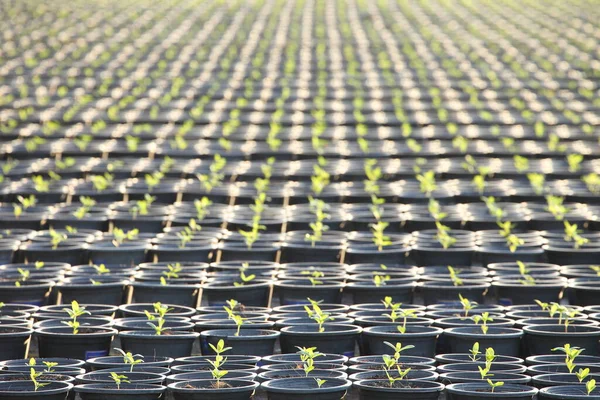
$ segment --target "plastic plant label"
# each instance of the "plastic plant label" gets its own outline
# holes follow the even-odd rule
[[[96,351],[86,351],[85,354],[85,360],[87,360],[93,358],[107,356],[109,352],[106,350],[98,350]]]

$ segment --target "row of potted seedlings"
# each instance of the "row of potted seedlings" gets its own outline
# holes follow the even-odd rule
[[[206,173],[211,159],[163,158],[157,159],[132,157],[104,158],[84,157],[80,155],[73,157],[64,157],[40,158],[34,161],[15,159],[5,165],[1,172],[5,178],[14,181],[39,175],[47,176],[50,169],[66,179],[84,179],[110,172],[117,179],[143,177],[153,174],[156,170],[162,171],[166,178],[193,178],[200,174]],[[600,172],[598,159],[573,155],[561,157],[536,158],[523,156],[501,157],[467,155],[455,157],[440,157],[427,163],[427,168],[443,179],[471,178],[483,171],[496,179],[516,179],[525,177],[529,173],[543,173],[550,182],[557,178],[574,179]],[[287,160],[278,158],[274,161],[272,176],[278,180],[291,179],[304,182],[309,179],[313,172],[314,159]],[[341,159],[331,158],[323,168],[336,181],[342,180],[350,182],[364,179],[364,158]],[[245,181],[262,176],[261,165],[265,162],[259,159],[239,160],[225,157],[227,161],[221,172],[227,180]],[[387,157],[377,159],[387,180],[413,177],[415,173],[414,166],[419,164],[418,157]]]
[[[31,264],[0,264],[0,302],[23,302],[36,305],[53,304],[58,300],[66,303],[77,299],[86,303],[119,305],[126,302],[141,303],[160,301],[192,307],[200,304],[219,305],[232,296],[249,306],[269,307],[271,302],[286,305],[305,300],[306,296],[332,303],[348,302],[352,304],[378,301],[389,295],[396,301],[406,303],[422,302],[426,305],[455,300],[461,292],[479,303],[498,302],[505,305],[531,303],[536,299],[548,302],[559,302],[563,297],[573,304],[586,306],[594,304],[600,285],[599,266],[589,264],[566,265],[561,267],[553,264],[520,262],[491,263],[488,268],[469,266],[439,266],[417,267],[395,264],[354,264],[297,262],[289,263],[224,261],[210,264],[199,262],[171,262],[143,263],[136,268],[106,265],[74,265],[56,262],[38,262]]]
[[[492,196],[503,202],[544,202],[547,195],[567,197],[570,202],[581,202],[597,206],[596,197],[600,187],[598,174],[588,174],[580,179],[553,179],[540,173],[531,173],[522,178],[498,178],[485,174],[475,174],[469,177],[438,177],[430,170],[424,173],[386,180],[380,176],[372,181],[377,187],[365,186],[369,180],[342,176],[335,181],[336,176],[324,170],[309,169],[305,178],[295,176],[271,179],[265,184],[262,177],[254,179],[251,174],[245,179],[237,175],[238,182],[223,181],[225,175],[213,176],[214,181],[208,183],[198,179],[208,179],[209,174],[199,174],[199,178],[169,178],[158,172],[134,178],[118,178],[111,172],[91,175],[85,179],[65,178],[51,169],[50,175],[39,174],[14,180],[4,178],[0,186],[0,199],[6,202],[18,203],[21,197],[27,199],[32,196],[41,204],[69,201],[77,205],[82,197],[94,199],[102,207],[108,206],[107,202],[117,202],[125,199],[144,200],[147,195],[152,195],[157,203],[172,203],[176,201],[192,202],[205,196],[214,203],[224,203],[251,204],[261,190],[268,195],[268,203],[274,205],[308,203],[311,196],[332,203],[369,203],[373,194],[398,203],[423,204],[431,197],[446,203],[481,203],[481,196]],[[417,163],[411,168],[422,168]],[[424,187],[424,179],[430,187]],[[257,189],[256,184],[264,186]]]
[[[49,205],[39,202],[37,196],[18,196],[13,203],[3,203],[0,212],[4,216],[3,227],[39,229],[43,227],[63,230],[66,226],[107,231],[110,226],[132,225],[137,222],[142,230],[160,231],[163,227],[187,225],[192,218],[204,226],[212,227],[227,224],[241,224],[252,215],[250,207],[256,204],[258,198],[254,192],[251,197],[245,200],[237,196],[234,201],[242,204],[232,205],[214,202],[205,196],[199,200],[170,203],[158,203],[155,196],[146,195],[139,199],[126,202],[99,202],[88,196],[82,196],[70,204]],[[564,197],[548,195],[543,202],[502,201],[496,196],[482,197],[487,203],[473,203],[443,204],[443,200],[422,204],[408,204],[394,201],[382,195],[383,202],[379,205],[382,211],[381,220],[391,223],[390,229],[401,229],[408,232],[435,227],[436,211],[445,213],[443,222],[454,229],[480,230],[497,228],[497,219],[491,210],[501,215],[505,219],[510,218],[517,228],[535,230],[563,230],[565,219],[582,227],[595,228],[598,217],[598,206],[591,203],[564,203]],[[315,208],[318,203],[324,212],[323,221],[333,229],[348,231],[369,229],[369,224],[378,221],[371,211],[373,200],[370,196],[361,198],[360,193],[355,193],[356,201],[341,202],[314,200],[292,205],[264,204],[263,217],[269,230],[274,230],[285,222],[288,230],[296,230],[296,226],[308,229],[308,223],[315,220]],[[150,220],[155,221],[154,225],[149,224]],[[266,195],[265,204],[270,199]]]
[[[388,297],[377,303],[358,304],[351,306],[322,303],[309,299],[303,304],[273,308],[247,307],[230,298],[224,306],[207,306],[196,309],[159,303],[112,306],[71,303],[70,307],[60,306],[37,307],[20,304],[5,304],[0,311],[12,315],[13,322],[4,327],[13,334],[4,333],[3,363],[0,378],[3,395],[15,391],[24,391],[33,398],[55,394],[60,399],[72,388],[86,400],[102,395],[110,398],[131,395],[159,398],[166,388],[175,399],[236,396],[250,398],[259,385],[271,399],[283,396],[298,398],[312,394],[338,400],[352,387],[364,399],[411,396],[415,392],[435,400],[441,392],[462,399],[483,391],[489,397],[531,398],[541,388],[539,395],[551,398],[579,398],[570,396],[595,395],[595,379],[600,368],[598,353],[598,307],[580,308],[538,301],[533,304],[506,307],[478,304],[460,296],[460,302],[423,306],[395,303]],[[26,326],[33,318],[40,359],[17,359],[26,352],[22,337],[33,332]],[[108,356],[112,337],[117,335],[121,346],[114,349],[116,356]],[[202,356],[192,356],[194,342],[199,337]],[[277,338],[281,347],[282,355],[273,355]],[[354,357],[357,342],[361,356]],[[85,374],[84,366],[94,371]],[[123,317],[113,319],[115,312]]]
[[[185,225],[168,228],[162,233],[153,232],[162,226],[162,219],[134,220],[128,225],[121,221],[122,228],[114,226],[110,233],[91,229],[65,228],[34,232],[26,229],[3,229],[0,240],[0,261],[7,263],[16,262],[57,261],[75,265],[88,263],[130,266],[144,262],[231,261],[240,260],[294,262],[344,262],[352,264],[368,262],[391,264],[413,263],[417,265],[439,265],[444,263],[456,265],[487,264],[506,261],[547,262],[561,265],[570,264],[594,264],[600,251],[598,232],[579,229],[578,224],[563,220],[564,230],[524,231],[516,229],[510,221],[495,221],[500,230],[470,231],[450,228],[441,217],[446,213],[436,213],[430,220],[421,221],[424,227],[432,223],[434,228],[405,233],[389,222],[372,218],[356,224],[370,226],[370,231],[343,231],[329,230],[322,216],[322,212],[317,210],[308,220],[309,229],[279,233],[285,223],[280,220],[269,219],[264,210],[258,215],[252,208],[247,218],[228,223],[229,229],[200,226],[193,217]]]

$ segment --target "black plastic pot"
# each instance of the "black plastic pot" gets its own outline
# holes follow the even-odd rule
[[[146,317],[145,311],[147,311],[154,316],[158,316],[154,310],[154,305],[151,303],[138,303],[134,304],[124,304],[119,307],[119,310],[125,318],[130,317]],[[165,317],[166,319],[176,317],[190,317],[196,314],[196,312],[194,308],[177,305],[163,303],[162,306],[167,306],[170,310]]]
[[[19,365],[7,366],[0,374],[7,373],[18,373],[22,375],[29,376],[30,372],[32,368],[37,372],[42,372],[43,373],[49,368],[42,364],[38,364],[34,366],[25,366]],[[85,373],[85,369],[79,366],[56,366],[52,368],[53,373],[66,376],[75,377],[84,373]]]
[[[226,347],[232,347],[228,354],[235,355],[244,355],[265,356],[273,354],[276,340],[281,335],[277,331],[261,329],[246,329],[240,330],[239,336],[236,336],[236,329],[216,329],[201,332],[202,342],[201,350],[204,355],[214,354],[210,346],[211,343],[215,347],[220,340],[224,340]]]
[[[173,373],[191,372],[195,372],[210,371],[214,369],[213,365],[207,361],[199,361],[201,362],[190,364],[184,364],[172,366],[171,371]],[[231,362],[227,362],[227,370],[232,371],[247,371],[251,372],[258,373],[259,367],[255,365],[249,364],[239,364]]]
[[[472,358],[472,354],[468,353],[452,353],[448,354],[436,354],[435,359],[440,365],[456,363],[466,363],[473,362]],[[523,359],[516,357],[509,356],[503,355],[496,355],[496,358],[494,360],[494,364],[515,364],[519,365],[524,363]],[[480,355],[478,358],[478,361],[482,361],[484,356]]]
[[[352,384],[350,381],[343,379],[328,379],[320,388],[314,378],[285,378],[266,381],[261,384],[261,389],[267,392],[269,400],[279,400],[292,399],[304,400],[307,398],[317,398],[323,400],[338,400],[344,397]]]
[[[495,388],[492,393],[491,388],[487,382],[474,382],[472,383],[457,383],[446,386],[446,392],[448,400],[479,400],[483,398],[505,398],[525,400],[531,400],[537,393],[538,389],[524,385],[512,384],[508,384]]]
[[[348,357],[354,356],[355,346],[357,340],[362,330],[359,326],[350,325],[324,324],[325,332],[318,332],[318,327],[315,323],[314,325],[297,325],[281,328],[280,343],[282,353],[295,353],[297,350],[297,346],[304,347],[317,347],[321,352],[328,353],[341,354]]]
[[[396,326],[375,326],[364,328],[361,337],[361,355],[388,354],[391,350],[384,342],[395,343],[400,342],[403,346],[410,345],[416,346],[414,348],[405,350],[404,354],[414,356],[427,357],[431,358],[435,356],[436,341],[439,335],[444,331],[439,328],[423,326],[406,326],[406,333],[400,333]]]
[[[501,275],[499,280],[493,280],[492,285],[499,304],[506,305],[530,304],[537,300],[544,302],[559,302],[563,291],[567,284],[564,278],[534,278],[537,282],[532,285],[522,283],[522,278],[505,279]]]
[[[124,294],[126,289],[129,284],[129,281],[119,277],[103,276],[98,277],[75,277],[66,279],[60,282],[57,286],[61,296],[61,302],[67,304],[74,300],[82,303],[93,304],[97,304],[120,305],[123,301]]]
[[[77,385],[74,389],[76,393],[80,396],[82,400],[106,400],[110,399],[119,400],[150,400],[161,399],[167,388],[159,385],[131,383],[122,383],[118,389],[115,383],[97,383],[95,384],[89,384]]]
[[[163,335],[157,335],[152,331],[138,330],[136,331],[123,331],[119,333],[122,348],[124,351],[147,356],[170,357],[176,358],[181,357],[186,357],[191,355],[194,342],[201,335],[196,332],[174,331],[168,331]]]
[[[527,374],[532,376],[548,374],[569,373],[569,371],[563,360],[563,363],[549,364],[544,364],[534,365],[527,367]],[[578,361],[577,364],[577,369],[582,368],[589,368],[591,373],[600,373],[600,367],[596,364],[585,364]]]
[[[325,303],[341,303],[342,299],[342,291],[345,285],[343,282],[326,282],[321,284],[313,285],[307,280],[285,280],[275,282],[275,287],[281,305],[310,304],[308,298],[317,301],[321,301]]]
[[[153,331],[154,328],[148,324],[149,320],[147,318],[136,317],[132,318],[123,318],[114,320],[112,327],[120,331],[135,331],[140,330]],[[165,319],[164,327],[170,330],[181,331],[192,331],[195,324],[187,319],[187,321],[176,319]]]
[[[200,380],[213,380],[212,371],[205,371],[203,372],[191,372],[177,373],[166,377],[166,385],[177,382],[182,382]],[[228,371],[227,375],[222,379],[227,380],[239,380],[252,381],[256,378],[257,374],[253,372],[245,371]]]
[[[42,306],[48,303],[48,301],[54,282],[46,280],[28,280],[20,283],[20,287],[15,285],[15,280],[0,280],[0,302],[9,303],[17,303],[38,306]]]
[[[478,372],[451,372],[440,375],[440,381],[446,385],[457,383],[467,383],[482,382],[481,373],[477,371]],[[493,382],[504,382],[507,384],[518,384],[527,385],[531,380],[530,376],[521,374],[501,373],[497,373],[497,372],[488,377]]]
[[[77,367],[83,367],[86,363],[85,361],[81,360],[66,358],[35,358],[36,364],[41,365],[45,362],[57,363],[57,367],[70,367],[68,366]],[[29,366],[30,359],[13,359],[0,363],[0,365],[4,365],[6,368],[17,367],[17,366],[24,367]]]
[[[444,388],[443,384],[436,382],[417,380],[413,380],[405,382],[401,381],[394,383],[393,387],[389,387],[389,383],[387,379],[385,380],[366,380],[356,381],[352,384],[357,390],[361,400],[391,400],[395,399],[404,400],[414,399],[419,400],[437,400]]]
[[[104,357],[99,357],[86,360],[86,364],[94,371],[121,367],[125,366],[131,368],[131,364],[126,364],[122,356],[106,356]],[[133,366],[133,371],[137,371],[141,367],[168,367],[174,362],[173,358],[167,357],[143,356],[134,356],[136,360],[142,359],[143,363]]]
[[[433,371],[412,369],[402,378],[410,381],[414,380],[437,381],[439,374]],[[385,380],[387,379],[386,371],[382,370],[376,371],[365,371],[352,374],[348,377],[351,381],[372,380]],[[387,372],[391,376],[397,378],[399,375],[398,371],[392,368],[391,370]]]
[[[333,370],[321,369],[317,366],[307,374],[303,370],[298,368],[273,370],[265,371],[258,374],[257,378],[258,382],[262,382],[275,379],[300,378],[327,379],[342,379],[346,380],[348,376],[345,372],[341,371]]]
[[[476,302],[480,304],[484,304],[484,298],[490,286],[490,283],[482,280],[473,280],[463,279],[463,285],[456,286],[449,280],[445,281],[431,280],[420,282],[418,290],[422,293],[424,304],[427,305],[449,302],[455,302],[459,298],[459,294],[468,299]]]
[[[161,385],[165,379],[164,375],[145,372],[129,371],[126,375],[131,384],[152,384]],[[107,383],[115,383],[110,374],[111,373],[100,370],[76,376],[78,384]]]
[[[167,282],[166,286],[159,282],[147,282],[135,281],[131,284],[133,288],[132,303],[138,303],[159,302],[168,303],[190,307],[196,307],[198,302],[198,297],[201,287],[199,280],[194,283],[190,279],[190,283],[186,283],[177,281],[173,282]]]
[[[177,382],[169,384],[168,389],[175,400],[247,400],[251,399],[252,395],[259,384],[257,382],[242,380],[224,380],[222,387],[216,387],[216,382],[211,379],[196,380]]]
[[[518,357],[520,353],[520,342],[523,332],[519,329],[489,326],[486,334],[483,333],[480,326],[449,328],[444,331],[443,336],[447,338],[448,345],[452,353],[468,353],[475,342],[479,342],[480,348],[484,349],[490,347],[494,348],[496,354]]]
[[[289,353],[287,354],[275,354],[266,356],[261,358],[261,364],[263,367],[271,365],[278,364],[301,363],[300,355],[296,353]],[[326,353],[322,353],[322,355],[314,359],[314,364],[317,365],[323,363],[339,365],[343,365],[348,359],[347,357],[340,354]]]
[[[34,385],[31,381],[9,381],[5,382],[0,382],[0,400],[7,400],[24,399],[33,400],[37,399],[52,400],[65,400],[68,393],[73,387],[72,383],[54,381],[50,382],[45,386],[36,392]]]
[[[245,283],[241,286],[235,286],[233,281],[216,281],[208,282],[203,285],[202,296],[203,300],[210,306],[224,306],[228,300],[235,299],[245,306],[268,307],[271,289],[271,281],[259,281],[258,279],[249,283]]]
[[[592,400],[596,400],[600,398],[600,389],[597,388],[588,395],[585,385],[562,385],[560,386],[553,386],[544,388],[539,390],[538,395],[538,400],[582,400],[587,399]]]
[[[528,366],[547,364],[555,364],[564,363],[565,357],[563,354],[547,354],[545,355],[541,355],[531,356],[527,357],[525,361]],[[577,363],[590,364],[598,364],[600,367],[600,356],[586,355],[581,354],[577,358]]]
[[[0,326],[0,361],[25,358],[28,346],[28,341],[33,333],[33,330],[27,327],[11,326]]]
[[[118,332],[114,329],[108,328],[82,328],[78,334],[73,334],[71,328],[67,327],[58,327],[54,328],[41,328],[34,331],[38,339],[39,353],[40,357],[64,357],[85,360],[92,358],[104,356],[109,354],[111,342],[113,337]]]
[[[598,354],[599,349],[600,331],[600,327],[581,325],[569,325],[565,331],[565,325],[531,325],[523,327],[525,345],[530,355],[534,355],[551,354],[553,348],[563,346],[567,343],[580,348],[585,349],[582,354],[594,355]]]
[[[387,296],[392,297],[392,301],[395,303],[413,303],[414,291],[417,284],[413,282],[407,283],[394,283],[393,280],[377,287],[373,282],[351,282],[346,284],[344,291],[351,294],[353,299],[353,304],[370,303],[382,300]]]
[[[532,382],[535,387],[539,389],[546,387],[554,386],[573,385],[579,385],[580,383],[579,378],[573,373],[556,373],[552,374],[546,374],[534,375],[532,378]],[[600,374],[596,373],[590,373],[583,381],[582,383],[585,383],[591,379],[598,381],[600,381]]]
[[[576,278],[568,280],[569,299],[571,303],[583,306],[589,306],[598,304],[598,299],[600,296],[600,277],[590,277],[588,278]]]

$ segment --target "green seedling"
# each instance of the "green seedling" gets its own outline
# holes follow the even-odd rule
[[[309,373],[314,370],[315,366],[314,365],[314,359],[318,357],[324,355],[316,350],[316,347],[306,348],[308,347],[301,347],[295,346],[300,350],[296,353],[299,354],[301,362],[303,363],[302,367],[305,373],[305,376],[308,377]]]
[[[573,242],[576,249],[578,249],[589,242],[589,239],[585,238],[579,233],[577,224],[572,224],[567,221],[564,221],[565,240],[569,242]]]
[[[576,366],[575,361],[576,359],[585,349],[580,348],[572,346],[568,344],[563,345],[565,346],[553,348],[552,351],[559,351],[565,354],[565,364],[570,373],[572,373]]]
[[[213,378],[217,383],[218,388],[220,384],[220,379],[224,377],[228,372],[228,371],[220,369],[225,363],[227,359],[222,354],[232,349],[231,347],[225,347],[224,339],[220,339],[216,346],[211,343],[209,343],[210,348],[214,351],[216,355],[214,360],[208,360],[212,367],[211,374]]]
[[[504,382],[500,381],[494,382],[490,379],[487,379],[487,382],[490,387],[491,387],[491,392],[493,393],[495,389],[495,388],[500,387],[504,385]]]
[[[470,353],[469,358],[474,362],[479,361],[479,354],[481,354],[480,349],[479,351],[480,347],[479,342],[475,342],[472,347],[469,351]]]
[[[94,265],[92,266],[97,274],[100,275],[108,274],[110,273],[110,269],[109,269],[103,264],[99,264],[101,265]]]
[[[464,297],[459,293],[459,299],[464,311],[464,317],[467,318],[469,313],[478,303],[474,301],[470,301],[470,300]]]
[[[29,377],[34,386],[34,391],[36,392],[40,389],[50,384],[50,382],[47,382],[43,383],[38,381],[39,377],[45,373],[41,371],[40,372],[36,372],[34,368],[30,368],[30,373]]]
[[[320,388],[324,385],[323,384],[327,382],[327,380],[318,378],[315,378],[315,380],[319,388]]]
[[[370,224],[373,236],[373,242],[377,247],[379,251],[383,251],[383,247],[391,245],[392,243],[389,236],[385,235],[384,231],[388,227],[389,223],[381,221],[376,222],[378,223]]]
[[[485,312],[480,315],[475,315],[471,317],[471,319],[477,326],[481,321],[481,330],[484,335],[487,334],[489,328],[486,323],[493,321],[493,319],[489,314],[489,312]]]
[[[133,229],[126,232],[119,228],[115,227],[112,232],[113,236],[112,242],[115,247],[119,247],[121,245],[126,241],[132,240],[136,239],[139,233],[139,229]]]
[[[318,302],[310,300],[312,309],[307,306],[304,307],[308,314],[310,318],[316,322],[318,326],[318,332],[324,332],[325,330],[324,324],[329,321],[335,320],[330,314],[325,312],[319,307]]]
[[[438,221],[435,222],[437,231],[436,236],[437,241],[441,244],[444,249],[447,249],[456,243],[457,239],[449,234],[450,228]]]
[[[447,267],[450,277],[450,278],[454,286],[460,286],[464,285],[462,279],[458,276],[461,271],[462,270],[454,269],[451,265]]]
[[[74,334],[78,334],[79,330],[80,324],[77,320],[78,317],[85,315],[92,315],[87,310],[86,312],[85,307],[81,307],[77,301],[73,300],[71,303],[71,308],[62,308],[68,315],[71,320],[69,321],[62,321],[62,323],[72,328]]]
[[[242,317],[238,314],[236,314],[235,309],[238,305],[239,303],[235,300],[230,300],[226,302],[229,306],[230,307],[224,306],[224,308],[228,315],[228,318],[232,320],[236,325],[237,329],[235,335],[235,336],[239,336],[242,325],[244,324],[246,319]]]
[[[589,375],[590,371],[589,367],[584,369],[580,368],[575,374],[581,384],[585,378]]]
[[[387,296],[382,300],[381,301],[382,303],[386,309],[391,308],[394,306],[393,299],[391,296]],[[399,302],[398,307],[400,307],[402,303],[400,303]]]
[[[119,348],[114,348],[114,350],[121,354],[123,356],[123,360],[126,365],[130,365],[130,372],[133,372],[134,366],[144,362],[143,357],[144,359],[144,356],[139,354],[135,354],[135,355],[130,352],[126,352]],[[138,358],[136,360],[136,357],[140,357]]]
[[[255,274],[246,275],[245,273],[245,269],[247,269],[243,267],[241,268],[240,269],[240,276],[241,282],[234,282],[234,286],[242,286],[246,284],[250,283],[256,278]]]
[[[114,382],[117,387],[117,389],[120,389],[121,384],[124,383],[131,383],[126,375],[121,375],[115,372],[110,372],[110,376],[111,378]]]
[[[596,386],[596,382],[593,378],[586,383],[586,391],[588,396],[595,390]]]

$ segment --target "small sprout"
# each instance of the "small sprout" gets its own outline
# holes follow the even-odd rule
[[[387,296],[381,301],[384,306],[386,309],[390,308],[394,305],[393,300],[394,299],[390,296]],[[401,304],[400,302],[399,307]]]
[[[97,274],[100,275],[108,274],[110,273],[110,269],[109,269],[104,265],[106,264],[101,264],[99,265],[94,265],[92,266]]]
[[[221,354],[231,349],[231,347],[225,347],[224,339],[220,339],[215,347],[212,343],[208,344],[215,353],[215,360],[207,360],[212,366],[211,374],[217,383],[217,387],[219,387],[219,382],[221,378],[225,376],[229,372],[220,369],[225,362],[226,362],[226,358]]]
[[[240,269],[240,278],[242,282],[234,282],[234,286],[243,286],[244,284],[252,282],[256,277],[256,275],[254,274],[246,275],[244,270],[248,267],[243,267],[241,268]]]
[[[314,358],[324,355],[316,350],[316,347],[307,348],[305,347],[296,347],[300,350],[296,353],[299,354],[300,358],[303,363],[303,369],[307,378],[309,374],[314,368]]]
[[[110,375],[117,387],[117,389],[120,389],[120,385],[123,383],[131,383],[126,375],[119,375],[118,373],[114,372],[110,372]]]
[[[318,332],[324,332],[325,330],[324,324],[329,321],[334,320],[329,313],[322,312],[324,311],[318,306],[318,302],[309,300],[311,302],[312,310],[307,306],[305,306],[305,309],[309,315],[309,318],[313,319],[318,325]]]
[[[584,237],[579,233],[577,224],[570,224],[568,221],[564,221],[565,240],[569,242],[573,242],[576,249],[578,249],[589,242],[589,239]]]
[[[43,372],[50,373],[54,372],[54,367],[58,366],[58,362],[43,361],[43,363],[46,367],[46,368]]]
[[[71,320],[69,321],[63,321],[62,323],[72,328],[73,330],[73,334],[78,334],[79,330],[80,324],[77,320],[78,317],[85,315],[92,315],[87,310],[86,312],[85,307],[81,307],[77,301],[73,300],[71,303],[71,308],[62,308],[69,316]]]
[[[441,244],[444,249],[447,249],[456,243],[457,239],[449,234],[450,228],[438,221],[435,222],[437,230],[436,237],[437,241]]]
[[[565,355],[565,364],[570,373],[572,373],[576,366],[575,364],[575,360],[585,349],[578,348],[570,345],[568,343],[561,347],[552,348],[552,351],[562,351]]]
[[[374,283],[376,287],[378,287],[386,285],[386,283],[390,278],[390,276],[388,275],[380,275],[378,274],[373,276],[373,283]]]
[[[596,382],[593,378],[586,383],[586,389],[588,397],[595,389],[596,387]]]
[[[233,320],[237,327],[237,332],[236,330],[235,336],[239,336],[242,325],[245,323],[245,318],[241,317],[238,313],[237,315],[234,310],[239,303],[235,300],[231,299],[233,300],[228,300],[227,303],[230,307],[224,306],[225,311],[227,312],[228,316],[229,319]]]
[[[590,371],[589,367],[584,369],[580,368],[576,373],[576,377],[577,377],[580,383],[582,383],[585,378],[589,375]]]
[[[415,348],[415,346],[413,345],[408,345],[402,346],[402,344],[398,342],[394,344],[393,344],[389,342],[384,342],[384,344],[392,349],[393,349],[394,353],[393,358],[394,363],[398,363],[400,359],[401,355],[402,352],[408,350]]]
[[[377,247],[379,251],[383,250],[383,247],[391,245],[392,243],[389,236],[385,235],[384,231],[390,223],[379,221],[376,223],[370,225],[372,230],[373,236],[373,242]]]
[[[487,324],[488,322],[493,321],[493,319],[489,314],[489,312],[485,312],[480,315],[475,315],[471,317],[471,319],[477,326],[482,321],[481,330],[484,335],[487,334],[489,326],[488,328]]]
[[[134,355],[130,352],[126,352],[119,348],[115,348],[114,350],[121,354],[123,356],[123,360],[125,364],[127,364],[131,365],[130,370],[132,373],[135,365],[145,362],[143,361],[144,356],[139,354]],[[141,357],[137,359],[136,358],[136,357]]]
[[[452,281],[454,286],[462,286],[463,284],[463,282],[461,278],[460,279],[458,275],[460,272],[460,270],[455,270],[453,267],[449,266],[447,267],[450,277],[451,281]]]
[[[166,331],[170,329],[171,328],[164,327],[165,320],[161,318],[157,319],[157,324],[155,324],[151,322],[147,322],[147,325],[151,326],[154,330],[156,335],[160,336],[161,335]]]
[[[491,388],[491,392],[494,392],[494,389],[497,387],[503,386],[504,384],[505,383],[501,381],[495,382],[494,383],[491,379],[487,379],[487,381]]]
[[[42,383],[38,381],[38,378],[44,373],[42,372],[36,372],[34,368],[30,368],[30,376],[29,376],[34,386],[34,390],[36,393],[39,389],[44,387],[50,384],[50,382]]]
[[[480,358],[477,356],[482,353],[479,350],[480,347],[479,342],[475,342],[470,350],[469,349],[470,354],[469,358],[474,362],[478,361]]]
[[[318,378],[315,378],[315,382],[316,381],[319,388],[321,388],[323,384],[327,382],[327,380]]]
[[[464,312],[465,312],[465,318],[469,316],[468,315],[469,311],[473,309],[478,303],[474,301],[471,301],[464,297],[459,293],[460,304],[461,303],[462,304]]]
[[[128,240],[132,240],[136,239],[139,233],[139,229],[133,229],[126,232],[123,230],[119,228],[115,227],[114,229],[113,227],[113,239],[112,243],[117,247],[118,247],[126,241]]]

